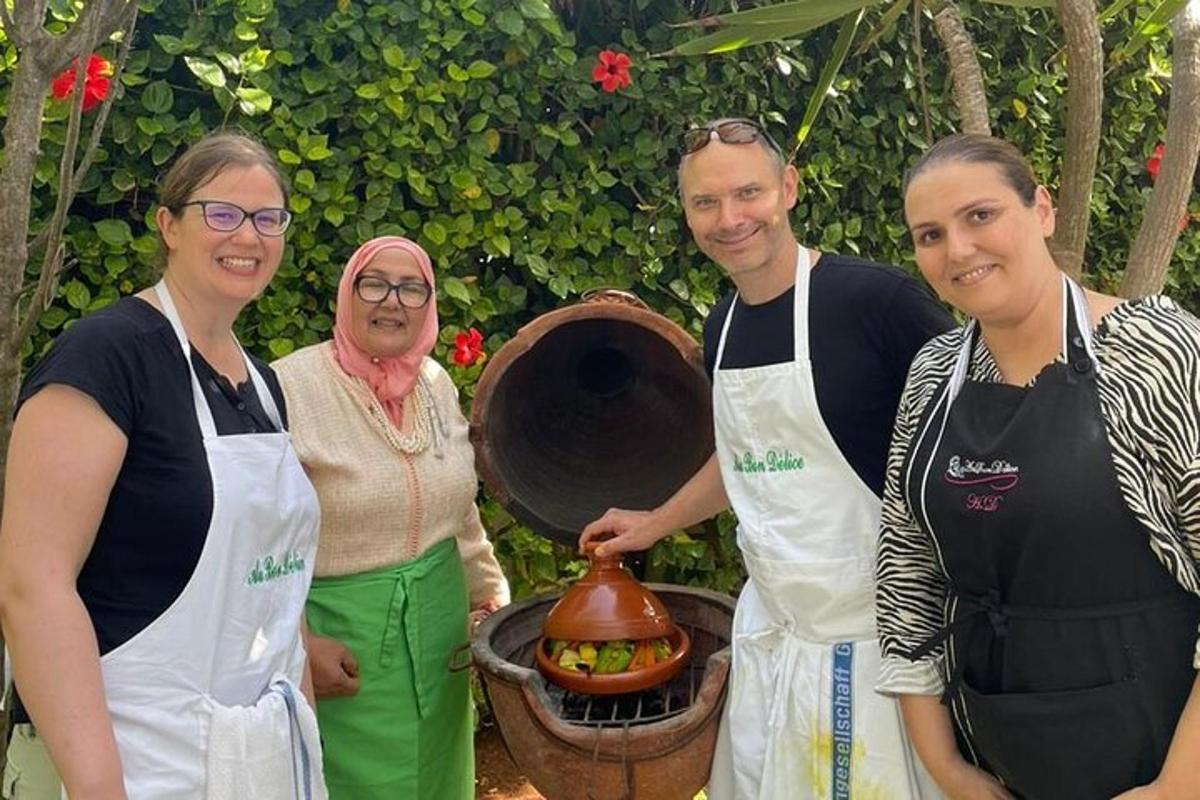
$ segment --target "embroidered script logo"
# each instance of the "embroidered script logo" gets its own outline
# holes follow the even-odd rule
[[[733,472],[747,474],[798,471],[802,470],[805,465],[803,457],[786,449],[781,450],[769,449],[761,458],[748,451],[739,457],[735,456],[733,463]]]
[[[278,562],[271,554],[256,560],[254,566],[250,571],[246,581],[248,586],[255,586],[279,579],[291,574],[303,571],[305,567],[305,560],[300,554],[293,552],[285,554]]]
[[[1015,488],[1019,481],[1019,468],[1002,459],[997,459],[990,462],[971,460],[956,455],[951,457],[944,478],[946,482],[969,490],[965,501],[968,511],[993,512],[998,509],[1005,493]]]

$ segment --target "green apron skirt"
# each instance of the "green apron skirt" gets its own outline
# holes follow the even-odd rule
[[[314,579],[307,604],[307,621],[312,632],[344,642],[358,661],[361,687],[356,696],[318,700],[316,709],[324,747],[325,774],[330,800],[471,800],[474,796],[473,718],[467,662],[469,600],[463,568],[455,539],[438,543],[412,562],[353,575]]]

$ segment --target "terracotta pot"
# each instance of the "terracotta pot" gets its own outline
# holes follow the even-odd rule
[[[535,654],[536,665],[546,678],[567,690],[585,694],[618,694],[641,691],[668,681],[679,673],[690,657],[691,643],[687,634],[676,626],[660,599],[623,568],[621,554],[603,557],[595,556],[596,543],[591,543],[585,548],[590,562],[589,570],[569,588],[548,613]],[[667,661],[622,673],[594,674],[562,668],[549,657],[549,640],[604,642],[618,640],[642,640],[666,638],[673,649]]]
[[[587,551],[590,563],[589,570],[569,588],[548,614],[544,628],[544,635],[550,639],[589,641],[636,640],[671,636],[675,628],[667,611],[659,599],[623,568],[620,554],[599,558],[594,555],[594,545],[590,542]]]
[[[567,690],[581,694],[598,695],[624,694],[641,691],[672,680],[688,662],[691,649],[690,639],[682,629],[675,628],[666,637],[672,648],[672,655],[666,660],[643,668],[621,673],[597,674],[564,669],[549,657],[549,639],[544,636],[538,643],[535,656],[536,666],[549,680]]]
[[[646,308],[625,292],[598,291],[577,304],[542,314],[525,326],[489,358],[475,388],[470,425],[476,467],[492,498],[536,532],[573,548],[583,527],[612,507],[639,509],[653,508],[672,496],[711,456],[714,450],[710,386],[696,338],[667,318]]]

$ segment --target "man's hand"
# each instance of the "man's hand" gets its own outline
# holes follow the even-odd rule
[[[357,694],[360,684],[358,665],[354,655],[338,640],[317,635],[309,632],[306,641],[312,673],[313,688],[317,698],[349,697]]]
[[[614,508],[609,510],[600,518],[587,525],[582,531],[579,541],[579,548],[581,553],[589,542],[611,536],[596,546],[595,555],[599,557],[630,551],[643,550],[651,546],[669,532],[660,530],[654,512],[646,511],[634,511]]]

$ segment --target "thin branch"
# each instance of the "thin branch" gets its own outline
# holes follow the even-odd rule
[[[70,190],[70,196],[67,201],[69,205],[77,194],[97,152],[110,110],[115,100],[122,76],[130,55],[138,13],[137,4],[131,4],[132,11],[123,31],[123,37],[110,85],[110,90],[94,118],[88,142],[83,157],[73,174]]]
[[[12,17],[9,12],[7,4],[7,0],[0,0],[0,25],[4,30],[7,36],[19,50],[23,48],[24,44],[21,40],[20,34]]]
[[[17,336],[9,341],[9,354],[15,356],[49,303],[57,283],[58,272],[63,262],[64,250],[62,241],[67,211],[73,198],[71,189],[74,176],[74,162],[79,143],[88,59],[101,37],[98,29],[98,17],[93,15],[83,23],[90,27],[74,40],[82,46],[75,58],[75,79],[73,89],[73,100],[68,118],[66,136],[60,161],[58,193],[54,211],[47,228],[49,235],[35,293],[18,325]]]
[[[1140,228],[1131,249],[1120,291],[1122,297],[1135,298],[1162,291],[1191,191],[1200,153],[1200,0],[1189,0],[1173,19],[1171,24],[1173,35],[1172,80],[1163,158],[1160,171]]]
[[[985,87],[982,72],[977,58],[975,44],[964,23],[956,3],[948,2],[933,16],[935,31],[947,56],[950,66],[954,102],[959,114],[962,132],[986,135],[991,133]]]
[[[1103,61],[1102,38],[1094,0],[1057,0],[1057,14],[1065,36],[1068,78],[1065,143],[1056,230],[1053,243],[1055,258],[1061,268],[1075,279],[1081,275],[1090,215],[1090,208],[1099,149],[1103,98]]]
[[[123,21],[136,5],[135,0],[94,0],[85,4],[79,17],[66,33],[60,36],[50,38],[41,49],[42,63],[50,65],[52,72],[57,72],[64,68],[81,49],[85,43],[92,42],[92,49],[105,32],[110,32],[123,27]],[[100,32],[101,36],[93,35]]]
[[[83,157],[73,172],[67,205],[71,204],[78,193],[97,152],[109,113],[116,96],[117,88],[112,88],[95,115]],[[110,86],[118,87],[130,54],[137,20],[137,9],[135,5],[123,33],[123,37]],[[47,226],[29,243],[29,252],[35,253],[41,250],[49,240],[52,226]]]
[[[46,13],[46,0],[28,0],[15,3],[13,11],[6,22],[6,31],[12,32],[10,38],[17,46],[19,51],[23,51],[33,48],[38,44],[40,39],[47,37],[43,27],[43,23]],[[11,21],[12,25],[11,30],[7,25]]]
[[[921,18],[923,11],[922,0],[914,0],[913,17],[913,38],[923,116],[924,133],[927,144],[933,144],[933,137],[929,106],[923,55],[923,44],[921,30]]]

